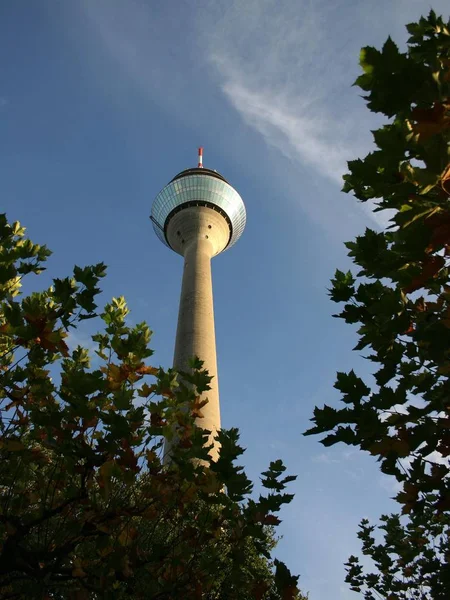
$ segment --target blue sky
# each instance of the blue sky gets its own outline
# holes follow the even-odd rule
[[[342,445],[325,450],[314,437],[303,438],[315,405],[339,401],[333,386],[336,371],[352,369],[367,374],[367,363],[350,350],[355,344],[355,331],[331,316],[336,310],[326,291],[335,268],[349,267],[343,243],[368,227],[380,227],[384,220],[339,191],[347,160],[364,155],[371,147],[370,131],[381,121],[369,114],[352,83],[358,74],[358,52],[362,45],[381,45],[389,34],[402,46],[406,40],[404,24],[429,11],[429,3],[416,0],[253,0],[237,1],[177,0],[165,3],[147,0],[79,0],[75,2],[6,0],[0,3],[0,190],[2,211],[25,224],[34,242],[47,243],[55,252],[49,263],[50,276],[65,276],[74,266],[105,260],[109,267],[103,298],[125,294],[135,322],[146,320],[154,331],[155,364],[171,365],[183,261],[158,241],[148,219],[153,198],[176,173],[196,164],[196,146],[204,145],[204,165],[219,170],[241,194],[247,207],[247,228],[237,245],[213,261],[215,304],[223,426],[239,426],[246,451],[244,464],[253,479],[272,459],[283,458],[290,472],[298,474],[294,502],[284,511],[278,555],[301,575],[301,584],[313,600],[359,598],[345,586],[343,564],[349,555],[360,551],[355,529],[362,517],[374,518],[393,508],[394,483],[380,474],[372,458]],[[433,2],[436,12],[448,13],[447,0]],[[81,342],[88,340],[88,330],[77,334]]]

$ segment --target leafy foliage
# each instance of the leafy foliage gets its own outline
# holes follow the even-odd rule
[[[450,598],[449,512],[450,508],[450,287],[449,283],[450,221],[450,24],[431,11],[428,17],[406,26],[410,36],[406,53],[402,53],[390,38],[380,51],[371,47],[362,49],[360,60],[363,73],[355,83],[364,90],[369,109],[389,117],[388,123],[373,133],[376,149],[363,159],[349,162],[349,174],[344,176],[344,191],[353,192],[360,201],[376,200],[376,211],[390,209],[393,213],[389,229],[379,233],[370,229],[345,246],[359,271],[356,276],[337,271],[330,292],[333,301],[346,303],[339,317],[352,324],[358,324],[359,341],[355,350],[368,349],[367,358],[376,365],[375,385],[371,387],[353,372],[338,374],[335,386],[341,393],[345,407],[314,409],[313,427],[306,434],[328,433],[321,443],[329,445],[341,442],[359,447],[377,457],[383,473],[394,476],[403,486],[397,497],[403,517],[383,517],[383,543],[377,543],[371,535],[373,528],[363,521],[360,532],[364,553],[372,558],[380,574],[364,574],[357,558],[352,557],[348,564],[348,582],[358,591],[365,589],[366,599],[376,598],[374,594],[392,600],[411,598]]]
[[[256,499],[249,497],[253,486],[236,460],[242,453],[237,430],[221,431],[219,435],[222,450],[218,462],[211,461],[205,444],[208,434],[195,426],[195,418],[201,415],[200,393],[208,389],[209,377],[198,358],[192,363],[193,371],[179,380],[176,372],[148,365],[151,332],[145,322],[132,327],[127,324],[128,309],[123,298],[113,299],[102,312],[103,331],[93,336],[95,358],[82,346],[70,351],[66,338],[81,320],[95,317],[98,283],[105,273],[104,264],[74,269],[72,278],[56,279],[48,290],[20,298],[21,277],[41,271],[50,251],[24,238],[24,229],[0,216],[0,598],[110,598],[197,599],[244,598],[283,600],[298,598],[297,581],[284,564],[270,558],[275,543],[273,531],[280,508],[293,497],[283,492],[292,477],[283,477],[284,465],[276,460],[263,475],[262,484],[269,492]],[[162,465],[162,438],[173,435],[175,425],[179,442],[172,450],[173,460],[169,467]]]

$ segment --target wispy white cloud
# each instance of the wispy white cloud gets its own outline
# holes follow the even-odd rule
[[[333,457],[328,454],[324,453],[320,453],[322,454],[315,455],[311,457],[312,462],[316,463],[327,464],[335,464],[340,462],[337,458]]]
[[[356,457],[359,457],[360,455],[360,451],[358,450],[352,449],[350,450],[346,450],[342,452],[342,458],[345,460],[352,460]]]
[[[4,109],[6,107],[8,103],[8,99],[4,96],[0,96],[0,110]]]
[[[288,449],[288,445],[285,441],[274,439],[269,443],[269,447],[274,450],[280,451],[284,451]]]
[[[298,161],[330,179],[337,184],[342,185],[342,175],[346,169],[346,158],[352,156],[349,148],[335,130],[343,128],[342,122],[338,127],[331,126],[332,121],[323,114],[319,115],[310,105],[308,100],[299,98],[299,103],[304,105],[306,110],[293,109],[285,95],[275,91],[252,88],[245,82],[246,78],[240,70],[233,67],[232,63],[224,57],[214,56],[214,62],[220,69],[225,78],[222,88],[232,104],[247,123],[259,132],[267,143],[280,151],[283,156],[294,162]]]
[[[378,483],[380,487],[388,492],[392,496],[396,495],[400,491],[402,490],[402,484],[395,479],[395,477],[381,474],[378,479]]]
[[[92,355],[97,346],[93,341],[91,335],[90,335],[79,330],[70,329],[67,337],[66,342],[68,346],[71,351],[75,350],[79,346],[87,349],[90,353]]]
[[[279,11],[279,3],[274,0],[248,0],[245,10],[240,2],[231,2],[208,37],[210,48],[209,58],[216,71],[223,91],[247,124],[256,129],[270,145],[274,146],[288,158],[313,168],[336,183],[341,183],[347,159],[351,158],[367,137],[362,134],[353,109],[350,115],[346,103],[351,99],[348,90],[352,82],[352,74],[348,72],[350,62],[356,63],[356,56],[346,50],[348,43],[345,36],[345,20],[331,3],[302,1],[294,3],[284,3],[283,11]],[[329,23],[335,18],[340,35],[330,35]]]
[[[209,12],[204,19],[204,29],[208,31],[208,57],[222,91],[247,125],[259,133],[267,144],[293,163],[293,177],[298,177],[298,167],[302,169],[303,177],[319,179],[325,178],[333,184],[337,192],[343,184],[342,175],[347,172],[347,161],[366,154],[372,146],[371,130],[380,120],[369,114],[355,89],[350,87],[358,72],[357,60],[359,47],[368,40],[355,41],[367,16],[356,6],[349,13],[347,3],[303,0],[282,3],[282,11],[277,0],[249,0],[244,4],[234,0],[212,18]],[[374,223],[384,227],[388,222],[390,215],[372,212],[372,204],[362,204],[356,210],[368,214]],[[326,220],[327,207],[322,200],[314,209]]]

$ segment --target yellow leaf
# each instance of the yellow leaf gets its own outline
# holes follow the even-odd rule
[[[111,478],[112,472],[115,466],[115,461],[109,460],[104,463],[100,468],[98,477],[100,488],[102,489],[104,497],[108,499],[111,489]]]
[[[146,509],[143,513],[143,517],[149,520],[152,520],[156,518],[159,514],[157,507],[151,506],[150,507]]]
[[[136,373],[140,375],[155,375],[157,374],[159,369],[151,366],[149,366],[143,365],[136,369]]]
[[[98,553],[101,557],[105,557],[107,556],[113,552],[113,548],[110,546],[109,546],[98,551]]]
[[[148,463],[152,463],[156,461],[158,458],[157,454],[152,450],[147,450],[146,452],[146,456]]]
[[[81,578],[86,576],[86,574],[84,570],[80,567],[75,567],[72,571],[72,576],[74,577]]]
[[[144,383],[140,389],[138,391],[138,395],[141,397],[145,397],[145,398],[149,396],[155,391],[156,387],[155,385],[149,386],[148,384]]]
[[[17,440],[5,440],[4,442],[3,440],[3,445],[6,450],[13,452],[17,451],[21,451],[25,449],[25,447],[21,441]]]
[[[220,481],[218,481],[214,473],[211,472],[206,475],[204,480],[202,483],[201,488],[204,492],[214,494],[212,493],[217,493],[222,489],[222,485]]]
[[[130,545],[137,536],[138,533],[136,529],[130,526],[125,526],[119,535],[118,540],[121,545],[126,546]]]

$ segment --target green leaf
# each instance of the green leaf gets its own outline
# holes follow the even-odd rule
[[[349,271],[345,273],[339,270],[336,270],[334,279],[331,280],[332,285],[332,289],[330,291],[330,296],[333,301],[336,302],[348,301],[354,294],[355,290],[354,286],[355,280],[351,272]]]
[[[334,387],[343,393],[343,401],[348,404],[352,403],[356,404],[361,402],[362,398],[368,396],[371,390],[363,382],[359,377],[358,378],[352,369],[349,373],[339,372],[337,374],[337,379]]]
[[[11,301],[3,305],[3,309],[4,317],[8,323],[14,327],[18,327],[23,324],[23,320],[21,308],[20,304],[16,302]]]

